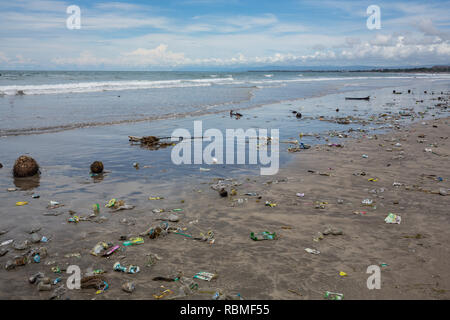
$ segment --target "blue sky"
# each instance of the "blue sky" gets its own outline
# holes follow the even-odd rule
[[[162,70],[169,70],[179,68],[247,68],[267,66],[341,66],[360,65],[381,66],[450,64],[450,1],[384,1],[346,0],[340,1],[322,0],[257,1],[223,0],[121,1],[98,1],[18,0],[10,1],[0,0],[0,69]],[[69,30],[66,26],[67,15],[66,10],[69,5],[78,5],[81,10],[81,29]],[[368,30],[366,23],[368,16],[366,10],[369,5],[378,5],[381,11],[381,30]]]

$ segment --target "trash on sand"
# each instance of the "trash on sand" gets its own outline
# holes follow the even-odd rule
[[[155,196],[153,197],[151,196],[147,199],[152,200],[161,200],[165,198],[163,197]]]
[[[362,158],[368,158],[368,155],[364,154],[363,153]]]
[[[57,274],[61,273],[61,269],[57,266],[51,268],[52,272],[57,273]]]
[[[123,210],[130,210],[134,208],[136,206],[132,205],[125,204],[117,206],[116,211]]]
[[[271,233],[267,231],[256,233],[252,232],[251,231],[250,238],[255,241],[268,240],[273,240],[277,239],[277,236],[275,232],[273,233]]]
[[[304,197],[305,195],[305,193],[296,193],[296,196],[300,197]]]
[[[123,242],[124,247],[125,246],[129,246],[133,245],[142,244],[144,243],[144,239],[140,237],[134,237],[136,238],[131,238],[130,240]]]
[[[326,291],[324,295],[324,298],[330,300],[343,300],[344,296],[342,293],[337,293]]]
[[[17,191],[17,188],[7,188],[8,193],[9,192],[12,192]]]
[[[207,281],[211,281],[213,279],[217,278],[217,274],[206,272],[202,272],[204,271],[200,272],[199,272],[193,276],[193,278]]]
[[[339,274],[341,277],[347,276],[348,274],[346,272],[340,271]]]
[[[110,200],[109,201],[105,206],[106,207],[110,207],[108,208],[113,207],[114,207],[116,203],[117,199],[114,198]]]
[[[108,244],[105,242],[98,242],[91,251],[91,254],[95,256],[97,256],[101,254],[104,250],[108,248]]]
[[[212,169],[204,168],[200,167],[199,170],[205,172],[207,172],[211,170]]]
[[[152,296],[156,299],[160,299],[168,295],[173,294],[173,291],[169,289],[167,289],[165,290],[158,295],[154,295]]]
[[[400,224],[401,222],[401,216],[397,215],[398,214],[389,213],[387,217],[385,218],[385,222],[389,224]]]
[[[96,214],[100,212],[100,207],[98,203],[94,204],[92,206],[94,213],[96,213]]]
[[[19,201],[21,202],[16,202],[16,206],[21,206],[26,205],[29,203],[25,201]]]
[[[70,223],[72,222],[73,223],[77,223],[81,220],[80,219],[78,216],[74,216],[68,219],[69,224]]]
[[[11,239],[9,240],[7,240],[1,243],[0,246],[4,246],[9,244],[13,242],[15,240]]]
[[[266,201],[265,204],[265,206],[274,207],[275,207],[278,205],[275,203],[270,202],[272,201]]]
[[[362,205],[369,206],[371,206],[373,204],[373,200],[369,199],[366,199],[362,200]]]
[[[317,255],[320,254],[320,251],[316,250],[317,249],[305,248],[305,251],[309,253]]]
[[[139,266],[137,266],[131,265],[127,267],[121,266],[119,262],[116,262],[113,267],[113,270],[116,271],[123,272],[127,273],[132,274],[138,273],[140,270]]]
[[[112,248],[108,248],[106,252],[101,256],[106,257],[107,257],[111,255],[119,249],[121,247],[118,245],[114,246],[110,247]]]

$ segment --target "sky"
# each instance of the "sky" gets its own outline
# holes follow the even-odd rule
[[[450,0],[407,1],[349,0],[338,1],[324,0],[246,0],[152,0],[116,1],[112,2],[77,0],[0,0],[0,69],[55,70],[127,70],[228,69],[278,66],[287,67],[335,66],[375,66],[380,67],[437,65],[450,64]],[[367,22],[369,15],[367,9],[371,4],[380,7],[380,29],[368,29]],[[70,5],[78,6],[80,10],[80,29],[67,28],[67,20],[73,25],[72,12],[66,13]]]

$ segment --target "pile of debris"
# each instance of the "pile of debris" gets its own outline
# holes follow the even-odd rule
[[[165,148],[171,146],[175,145],[174,144],[173,142],[164,142],[160,140],[164,140],[172,138],[170,137],[163,137],[149,136],[139,137],[133,136],[129,136],[129,141],[132,143],[140,143],[141,147],[145,147],[152,150],[157,150],[161,148]]]

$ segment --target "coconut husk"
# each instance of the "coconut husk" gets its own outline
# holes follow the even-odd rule
[[[90,288],[94,288],[99,290],[104,288],[105,286],[104,282],[106,278],[100,275],[94,275],[92,276],[87,276],[82,278],[81,281],[81,288],[84,289]]]
[[[39,166],[36,161],[32,158],[28,156],[21,156],[15,161],[14,165],[13,170],[14,177],[27,177],[32,176],[38,173],[39,169]]]
[[[92,173],[102,173],[104,168],[103,163],[99,161],[96,161],[92,163],[90,167]]]

